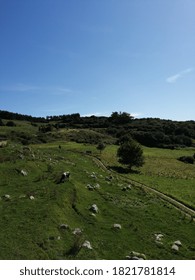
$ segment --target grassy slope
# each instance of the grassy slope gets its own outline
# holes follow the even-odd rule
[[[193,155],[195,151],[193,148],[182,149],[178,150],[170,150],[154,148],[149,148],[143,147],[144,154],[145,158],[145,163],[143,167],[139,169],[141,173],[133,173],[126,176],[132,179],[143,183],[173,197],[191,207],[195,210],[195,165],[187,164],[181,162],[176,159],[179,157],[185,155]],[[116,154],[117,146],[108,146],[102,154],[102,159],[106,165],[113,167],[114,166],[119,166],[117,161]]]
[[[1,181],[0,186],[0,229],[0,259],[123,259],[132,250],[145,253],[148,259],[195,259],[195,250],[194,223],[173,207],[154,195],[132,186],[131,190],[125,192],[120,189],[127,185],[119,175],[115,175],[111,182],[105,178],[110,174],[103,170],[94,162],[92,157],[87,156],[80,151],[91,150],[95,152],[95,147],[80,144],[68,143],[52,143],[32,146],[30,151],[21,146],[11,145],[0,150],[1,155],[0,172]],[[71,179],[63,184],[57,184],[60,174],[68,169],[71,173]],[[114,160],[114,156],[112,152],[114,148],[110,146],[101,154],[107,161],[110,157],[110,162]],[[178,253],[172,252],[171,248],[172,242],[179,239],[183,245]],[[156,245],[154,236],[155,233],[164,233],[163,245]],[[95,218],[88,209],[94,203],[98,205],[99,211]],[[89,240],[94,249],[90,250],[80,247],[85,240]],[[86,188],[87,184],[94,185],[98,183],[101,189],[90,191]],[[80,236],[73,235],[72,231],[77,227],[81,228],[83,232]],[[112,228],[114,223],[122,224],[122,229],[117,231]],[[58,227],[63,223],[68,224],[70,228],[64,231]],[[146,174],[140,175],[133,174],[137,178],[143,180],[147,178]],[[28,172],[28,176],[22,176],[18,171],[23,169]],[[6,194],[10,194],[10,199],[2,198]],[[96,175],[96,179],[90,177],[93,171]],[[33,200],[28,199],[32,194],[36,198]],[[62,149],[57,148],[61,144]]]

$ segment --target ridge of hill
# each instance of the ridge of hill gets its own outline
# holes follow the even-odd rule
[[[163,120],[156,118],[135,119],[129,114],[125,112],[113,112],[110,117],[99,117],[95,116],[87,117],[81,117],[79,113],[75,114],[58,116],[49,116],[46,118],[38,118],[20,114],[4,111],[0,111],[0,121],[1,131],[0,138],[4,139],[6,133],[3,134],[3,127],[12,127],[12,136],[9,132],[6,136],[10,139],[17,139],[23,143],[30,144],[38,141],[41,142],[49,142],[57,139],[62,136],[63,129],[73,129],[79,133],[72,132],[72,135],[66,133],[67,139],[77,141],[88,143],[97,143],[102,140],[109,143],[114,142],[118,143],[122,137],[132,137],[141,144],[145,146],[152,147],[168,148],[173,149],[179,147],[189,147],[194,146],[195,140],[195,121],[183,121],[183,122],[167,120]],[[21,131],[20,127],[24,129],[25,124],[29,131],[29,132]],[[99,137],[95,137],[95,133],[100,133]]]

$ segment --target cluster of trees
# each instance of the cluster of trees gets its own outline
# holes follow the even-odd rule
[[[144,119],[136,119],[131,125],[131,135],[140,143],[146,146],[153,147],[158,147],[171,148],[177,146],[191,146],[193,142],[192,140],[195,139],[195,122],[193,121],[178,122],[176,121],[156,119],[150,118]]]
[[[100,132],[105,135],[108,135],[119,140],[122,136],[126,135],[131,137],[141,144],[149,147],[174,148],[178,146],[189,146],[193,145],[193,139],[195,139],[195,121],[188,121],[180,122],[178,121],[164,120],[157,118],[149,118],[135,119],[129,114],[125,112],[113,112],[110,117],[101,116],[99,117],[96,116],[84,117],[78,113],[58,116],[48,116],[45,118],[38,118],[5,111],[0,111],[0,125],[4,125],[1,119],[12,120],[25,120],[31,122],[31,124],[39,126],[39,131],[43,133],[51,132],[53,129],[70,128],[76,128],[80,129],[85,128]]]
[[[7,126],[12,127],[17,125],[12,121],[9,120],[4,123],[1,118],[0,121],[0,126]]]
[[[27,115],[16,113],[11,112],[3,110],[0,110],[0,119],[13,120],[23,120],[31,122],[46,122],[46,119],[42,117],[33,117],[29,115]]]

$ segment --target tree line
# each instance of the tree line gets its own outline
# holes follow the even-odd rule
[[[14,125],[14,120],[22,120],[29,121],[32,125],[36,125],[39,127],[39,131],[43,133],[47,133],[53,130],[58,130],[62,128],[73,128],[82,129],[87,128],[103,134],[111,136],[116,139],[119,144],[122,137],[130,137],[143,145],[151,147],[172,148],[179,146],[192,146],[195,138],[195,121],[179,121],[165,120],[158,118],[147,118],[137,119],[125,112],[113,112],[109,117],[92,115],[91,117],[82,116],[78,113],[56,116],[48,116],[45,118],[40,118],[4,111],[0,111],[0,126],[8,124],[4,120],[12,121],[9,125]]]

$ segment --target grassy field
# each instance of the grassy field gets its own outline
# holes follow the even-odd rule
[[[144,148],[146,163],[140,173],[128,174],[125,179],[120,173],[112,173],[112,179],[110,171],[101,168],[93,156],[98,156],[109,166],[117,166],[117,161],[115,156],[116,146],[108,146],[100,155],[95,146],[75,143],[57,142],[53,143],[32,145],[28,147],[11,143],[6,147],[0,150],[0,236],[0,259],[124,259],[133,251],[144,253],[147,259],[195,259],[195,226],[192,219],[168,203],[162,200],[156,195],[146,191],[131,184],[130,188],[126,188],[130,183],[126,182],[128,178],[142,182],[170,194],[194,207],[194,193],[193,184],[194,180],[193,167],[180,163],[175,159],[181,154],[191,154],[191,150],[171,151]],[[62,184],[58,184],[63,171],[70,171],[71,175],[69,180]],[[182,244],[178,252],[171,249],[172,245],[175,240],[180,240]],[[94,204],[98,205],[98,213],[93,213],[89,208]],[[157,242],[155,234],[163,234],[162,242]],[[90,242],[92,250],[82,246],[86,240]],[[114,229],[113,224],[120,224],[122,229]],[[80,233],[74,234],[76,228],[80,228]],[[91,151],[92,155],[87,155],[85,151]],[[21,170],[26,171],[26,176],[22,175]],[[178,174],[175,179],[174,174]],[[93,188],[89,190],[89,185]]]
[[[145,163],[142,167],[134,171],[140,171],[138,172],[134,172],[126,176],[131,179],[142,183],[169,195],[174,198],[184,203],[194,209],[195,209],[195,165],[190,164],[186,164],[177,160],[178,157],[185,155],[193,155],[195,151],[195,148],[188,148],[175,150],[171,150],[155,148],[151,148],[143,147],[144,155],[145,159]],[[106,165],[116,169],[117,166],[120,166],[117,160],[116,156],[117,146],[108,146],[102,154],[102,159]]]

